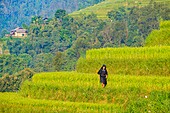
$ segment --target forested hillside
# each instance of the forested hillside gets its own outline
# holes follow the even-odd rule
[[[29,24],[31,21],[31,17],[40,15],[43,17],[52,17],[57,9],[64,9],[68,12],[66,13],[70,13],[72,12],[86,7],[97,3],[103,1],[101,0],[0,0],[0,32],[3,31],[2,35],[6,32],[5,29],[8,30],[14,29],[15,27],[22,26],[22,24]]]

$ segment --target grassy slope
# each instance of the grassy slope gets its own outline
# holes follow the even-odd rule
[[[149,0],[127,0],[128,4],[127,6],[126,4],[126,0],[106,0],[102,2],[93,6],[88,7],[84,9],[77,11],[74,12],[70,14],[71,16],[76,17],[82,14],[91,14],[92,12],[96,14],[97,14],[98,18],[105,19],[107,18],[107,14],[108,12],[121,6],[130,7],[136,5],[140,7],[141,6],[145,5],[149,3]],[[154,0],[157,2],[169,2],[169,0]]]
[[[49,110],[52,112],[58,111],[61,112],[84,112],[88,113],[99,112],[111,113],[111,111],[118,112],[149,112],[147,111],[156,112],[167,112],[170,110],[169,106],[170,102],[170,97],[168,96],[170,93],[170,77],[164,77],[136,76],[114,75],[109,75],[107,88],[103,89],[99,83],[98,76],[97,74],[86,74],[74,72],[53,72],[48,73],[40,73],[35,75],[32,82],[25,82],[19,94],[9,93],[0,93],[0,111],[17,112],[15,111],[40,112],[44,111],[45,112]]]
[[[103,89],[99,83],[97,74],[87,74],[72,72],[60,72],[58,73],[54,72],[52,73],[44,73],[36,74],[33,78],[33,82],[25,82],[23,86],[21,91],[17,93],[0,93],[0,112],[5,113],[16,113],[20,112],[37,113],[48,112],[53,113],[57,112],[64,113],[62,112],[87,113],[97,113],[101,112],[110,113],[115,112],[119,113],[126,112],[163,112],[168,113],[170,110],[169,106],[170,104],[170,77],[146,76],[136,76],[114,75],[109,75],[107,88]]]
[[[0,113],[38,113],[96,113],[103,112],[108,113],[113,111],[117,112],[120,111],[120,107],[115,105],[107,104],[86,103],[72,102],[68,102],[52,100],[33,99],[29,98],[25,98],[21,96],[17,93],[0,93]]]
[[[76,68],[78,72],[91,73],[96,73],[96,72],[101,65],[106,64],[108,69],[109,70],[111,74],[117,74],[136,75],[157,75],[164,76],[162,75],[170,76],[170,46],[161,46],[159,47],[143,47],[137,48],[133,47],[115,48],[108,48],[98,49],[88,50],[86,53],[86,58],[81,58],[78,60]]]

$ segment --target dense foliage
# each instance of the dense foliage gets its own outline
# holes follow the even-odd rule
[[[21,88],[20,87],[25,80],[31,80],[32,77],[34,73],[32,70],[26,68],[26,69],[23,70],[13,75],[6,75],[1,78],[0,79],[0,92],[10,92],[17,91]]]
[[[20,71],[29,66],[31,62],[30,62],[32,58],[30,55],[26,54],[21,54],[17,56],[15,55],[1,55],[0,58],[0,76],[2,76],[4,74],[8,74],[10,75],[15,74],[15,73]]]
[[[67,10],[68,13],[84,8],[88,6],[93,5],[102,1],[104,0],[0,0],[0,32],[2,31],[1,35],[5,35],[3,34],[7,32],[6,30],[10,30],[22,25],[23,24],[29,24],[32,16],[36,15],[40,15],[43,17],[52,17],[57,9],[63,9]]]
[[[146,40],[145,46],[157,46],[155,45],[160,46],[165,45],[170,46],[170,21],[163,21],[162,23],[161,21],[160,28],[159,30],[153,30],[149,35]]]

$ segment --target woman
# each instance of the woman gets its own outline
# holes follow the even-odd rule
[[[100,81],[102,84],[103,89],[107,84],[107,80],[108,74],[106,67],[106,65],[103,65],[99,71],[98,72],[99,76],[100,74]]]

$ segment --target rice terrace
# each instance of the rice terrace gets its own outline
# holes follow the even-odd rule
[[[119,51],[115,56],[120,56],[119,58],[115,58],[113,53],[116,53],[117,49],[106,49],[105,52],[108,53],[107,51],[113,51],[110,56],[109,61],[113,61],[115,63],[108,64],[108,69],[111,74],[109,74],[108,82],[108,86],[103,89],[98,82],[98,76],[95,72],[93,73],[87,73],[89,68],[88,66],[99,67],[100,65],[95,58],[88,56],[90,55],[94,56],[89,52],[87,59],[92,58],[94,61],[85,61],[85,64],[79,62],[78,66],[78,70],[74,72],[58,72],[42,73],[38,73],[33,76],[32,81],[25,81],[21,88],[20,92],[14,93],[0,93],[1,107],[1,112],[61,112],[101,112],[107,113],[114,112],[163,112],[168,113],[170,109],[169,107],[170,103],[170,80],[169,76],[170,58],[170,47],[154,47],[151,54],[147,54],[147,51],[150,51],[149,47],[145,48],[139,48],[137,55],[143,55],[152,61],[151,65],[144,63],[142,67],[148,66],[147,69],[152,69],[153,65],[159,64],[160,67],[155,66],[155,75],[147,75],[144,69],[140,73],[141,75],[136,76],[124,68],[125,62],[128,58],[127,53],[123,53]],[[133,72],[141,71],[137,64],[132,63],[137,63],[130,60],[134,67],[133,68]],[[121,70],[129,74],[117,74],[116,71],[118,67],[111,65],[117,64]],[[97,56],[102,52],[102,48],[93,53]],[[136,48],[129,48],[129,52],[133,53]],[[164,72],[159,73],[159,67],[163,68]],[[131,66],[126,66],[126,68],[132,68]],[[166,55],[163,54],[166,49]],[[85,72],[81,71],[81,73],[78,71],[85,70]],[[143,77],[142,73],[146,74]],[[114,66],[115,68],[115,75],[114,72]],[[96,70],[93,67],[92,70]],[[123,48],[119,48],[123,50]],[[96,52],[98,51],[98,54]],[[121,64],[118,63],[121,62]]]
[[[159,24],[159,29],[152,30],[146,38],[143,45],[138,47],[134,46],[129,47],[124,45],[111,47],[110,46],[104,47],[88,48],[83,55],[79,55],[79,59],[76,62],[75,69],[70,71],[54,71],[52,66],[47,62],[43,63],[48,66],[48,71],[39,71],[39,70],[29,77],[25,76],[21,77],[23,74],[32,72],[26,69],[26,71],[17,72],[17,77],[8,75],[0,76],[0,113],[170,113],[170,20],[161,20]],[[87,14],[94,11],[100,19],[106,19],[106,13],[114,7],[117,7],[123,3],[124,4],[128,1],[129,3],[134,3],[134,0],[105,0],[94,5],[69,14],[70,16],[77,17],[82,14],[86,13]],[[105,64],[108,72],[107,85],[103,88],[99,80],[99,76],[97,73],[103,64]],[[5,59],[6,61],[11,58],[7,55],[1,56],[0,54],[0,66],[3,67],[0,72],[2,72],[6,69],[2,66],[10,64],[10,62],[5,63],[1,59]],[[149,3],[147,0],[139,0],[136,3],[140,2],[141,7]],[[6,45],[10,43],[6,37],[1,44],[3,50],[3,45]],[[36,23],[34,27],[37,34],[40,25]],[[62,56],[57,64],[68,63],[66,62],[60,62]],[[32,56],[37,52],[29,51]],[[15,64],[27,66],[21,63],[26,61],[24,61]],[[18,70],[11,65],[10,65],[12,70]],[[75,50],[82,52],[80,47]],[[43,22],[42,29],[46,27]],[[37,62],[41,62],[40,58],[39,56]],[[79,45],[84,45],[83,40]],[[69,54],[74,54],[73,49]],[[13,91],[12,87],[18,87]],[[53,62],[54,60],[49,59],[49,62]],[[161,0],[154,0],[157,2],[161,2]],[[10,46],[5,48],[11,50]],[[10,61],[15,63],[16,59]],[[9,83],[11,79],[15,82]],[[101,11],[104,7],[107,10]],[[51,23],[56,22],[55,18]],[[6,88],[9,91],[1,90]],[[32,42],[37,39],[32,38]],[[18,61],[23,57],[18,57]],[[25,40],[23,39],[13,39],[16,40]],[[165,0],[167,4],[170,1]],[[33,34],[27,34],[33,37]],[[47,40],[51,41],[49,36]],[[77,45],[73,45],[74,49],[79,43]],[[47,53],[47,57],[51,58]],[[47,33],[44,29],[44,34]],[[59,27],[59,24],[55,25]],[[81,35],[85,39],[83,36],[87,34]],[[46,48],[47,51],[50,48]],[[40,67],[43,67],[41,63]],[[50,67],[52,71],[49,71]],[[21,84],[20,88],[18,84]],[[54,29],[57,30],[63,30],[59,29]],[[131,8],[133,4],[130,5]],[[48,43],[44,43],[44,45]]]
[[[105,53],[102,53],[103,49],[89,51],[86,55],[87,57],[86,61],[81,61],[81,58],[78,64],[77,71],[71,72],[60,72],[38,73],[33,76],[32,81],[25,81],[22,86],[20,91],[16,93],[0,93],[1,107],[1,112],[43,112],[79,112],[84,113],[88,112],[94,113],[103,112],[101,113],[124,112],[163,112],[168,113],[170,109],[169,107],[170,103],[170,80],[169,76],[170,58],[170,46],[164,46],[160,47],[131,48],[120,48],[123,52],[117,50],[119,49],[105,49]],[[108,84],[106,88],[102,88],[98,80],[98,76],[95,71],[92,73],[88,73],[90,69],[95,70],[101,65],[97,61],[98,58],[93,57],[93,53],[97,56],[101,54],[111,54],[103,57],[102,59],[109,57],[107,62],[109,73]],[[137,60],[143,59],[147,59],[149,63],[143,62],[140,67],[136,61],[131,61],[129,57],[133,59],[137,58]],[[128,59],[133,66],[125,64]],[[133,53],[137,56],[128,54],[126,53]],[[133,72],[127,71],[133,68]],[[156,74],[152,75],[148,70],[152,72]],[[139,75],[134,75],[133,73],[137,74],[139,70]],[[124,50],[128,49],[129,51],[124,52]],[[163,72],[159,73],[160,70],[164,70]],[[119,74],[120,71],[125,74]],[[137,49],[138,53],[134,52]],[[146,68],[147,65],[147,70],[141,68]],[[159,66],[155,66],[157,63]],[[155,65],[154,69],[156,70],[152,70]],[[81,70],[85,70],[84,72]]]

